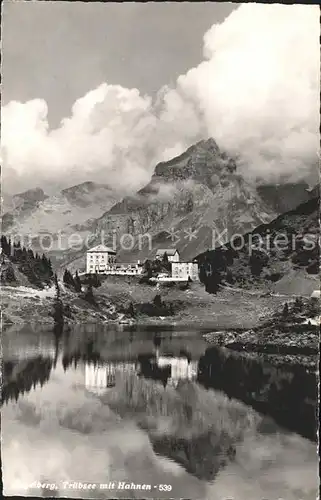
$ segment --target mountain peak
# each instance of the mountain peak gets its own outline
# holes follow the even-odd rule
[[[156,166],[152,181],[160,178],[163,182],[167,182],[187,180],[201,180],[202,182],[211,184],[212,175],[224,176],[233,174],[236,170],[236,165],[234,159],[230,157],[224,152],[222,152],[213,138],[200,141],[186,150],[185,152],[169,161],[160,163]]]
[[[211,137],[207,139],[199,141],[194,147],[196,148],[194,149],[204,149],[210,151],[215,152],[219,154],[220,152],[220,150],[214,138]]]
[[[19,198],[25,200],[23,201],[32,202],[37,202],[44,201],[49,196],[44,193],[43,189],[36,187],[20,193],[14,195],[14,198]]]
[[[114,195],[111,188],[106,184],[102,184],[96,183],[92,181],[86,181],[86,182],[66,188],[61,191],[62,196],[71,203],[78,206],[83,207],[89,206],[93,203],[95,199],[98,200],[98,199],[103,200],[107,198],[112,198]]]
[[[73,194],[76,193],[80,194],[81,193],[88,193],[101,189],[101,188],[105,190],[108,189],[112,189],[108,186],[109,185],[96,183],[92,181],[85,181],[85,182],[65,188],[60,192],[64,195],[68,197],[68,196]]]

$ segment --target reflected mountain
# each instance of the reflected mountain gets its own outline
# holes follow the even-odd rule
[[[227,465],[227,463],[233,460],[235,456],[235,446],[229,437],[224,435],[216,436],[213,432],[209,431],[202,435],[189,438],[190,439],[177,438],[170,436],[163,436],[159,439],[153,439],[152,443],[154,451],[158,454],[168,457],[184,467],[186,471],[194,475],[199,479],[211,481],[215,478],[219,471]]]
[[[49,357],[38,356],[38,357],[24,361],[3,361],[3,367],[2,378],[1,405],[12,400],[18,401],[19,396],[29,392],[37,387],[37,385],[43,386],[49,379],[53,365],[53,359]]]
[[[95,375],[107,389],[112,383],[111,373],[134,371],[139,377],[160,382],[164,388],[171,386],[176,388],[181,381],[196,381],[206,388],[217,389],[251,406],[258,411],[272,417],[282,426],[312,440],[316,439],[317,419],[317,386],[315,357],[310,357],[310,369],[299,361],[288,364],[284,356],[279,364],[275,364],[276,356],[249,355],[245,353],[238,353],[222,347],[208,347],[198,361],[192,358],[192,354],[184,348],[171,353],[167,343],[165,347],[161,334],[155,333],[153,337],[153,348],[151,352],[143,352],[129,359],[121,361],[112,361],[100,355],[97,339],[84,342],[81,348],[71,354],[63,354],[62,362],[65,370],[72,365],[77,368],[79,362],[90,364],[100,369],[100,374]],[[180,441],[172,449],[181,448]],[[114,357],[113,351],[106,355]],[[108,373],[110,369],[110,377],[107,383]],[[124,367],[130,365],[130,370]]]
[[[12,358],[2,362],[2,380],[1,405],[12,400],[18,401],[19,396],[29,392],[38,386],[42,387],[45,383],[49,381],[52,370],[56,367],[60,346],[60,340],[63,334],[62,328],[56,324],[53,330],[53,345],[49,341],[47,347],[43,348],[44,354],[30,356],[30,353],[37,349],[37,345],[32,349],[25,349],[25,359],[22,358],[20,353],[16,351]]]
[[[78,368],[77,367],[79,363],[90,363],[97,367],[99,363],[102,364],[103,360],[100,354],[96,349],[94,340],[90,339],[82,346],[72,352],[64,351],[62,358],[62,363],[64,371],[65,371],[70,367]]]
[[[206,349],[206,344],[200,344],[199,337],[192,343],[189,337],[169,336],[167,332],[141,331],[142,338],[131,327],[129,336],[118,331],[107,332],[105,336],[99,331],[89,331],[87,336],[82,332],[66,332],[56,326],[53,331],[44,333],[32,340],[32,345],[24,347],[25,355],[23,359],[18,340],[11,334],[12,344],[8,341],[6,358],[3,362],[2,377],[2,393],[1,404],[18,399],[20,395],[46,383],[58,362],[62,364],[63,370],[76,369],[80,366],[84,369],[84,384],[87,390],[98,393],[115,386],[117,373],[128,374],[136,374],[138,378],[150,380],[161,383],[166,391],[167,386],[177,389],[181,382],[194,381],[206,388],[217,389],[234,398],[275,419],[277,423],[312,440],[316,439],[317,419],[317,392],[316,357],[310,356],[310,368],[299,360],[288,364],[284,355],[279,365],[275,363],[277,356],[250,355],[246,353],[238,353],[222,347],[211,347]],[[182,440],[172,442],[170,447],[183,462],[194,454],[192,445],[192,452]],[[163,445],[156,443],[155,447],[166,446],[166,439]]]
[[[317,426],[317,398],[318,394],[317,385],[317,361],[316,357],[311,357],[310,367],[302,364],[299,360],[295,363],[286,362],[286,358],[279,358],[275,356],[266,356],[250,355],[246,353],[240,354],[224,348],[212,347],[206,350],[205,355],[200,358],[198,369],[197,381],[205,387],[221,390],[229,396],[240,400],[262,413],[272,416],[279,424],[312,440],[316,440]]]

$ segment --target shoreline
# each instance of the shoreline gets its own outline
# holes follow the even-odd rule
[[[69,316],[64,315],[64,328],[75,328],[79,325],[90,324],[99,327],[115,327],[121,329],[145,327],[171,329],[204,330],[204,340],[210,345],[216,345],[240,352],[257,352],[257,354],[302,355],[318,355],[318,326],[291,324],[282,327],[279,311],[285,303],[284,297],[266,295],[261,293],[249,295],[238,289],[223,289],[215,295],[208,294],[200,284],[194,284],[186,291],[173,288],[167,288],[156,290],[147,285],[141,285],[131,288],[130,283],[105,281],[105,285],[95,289],[96,306],[86,302],[83,297],[62,286],[61,297],[63,304],[68,306]],[[32,324],[50,328],[55,326],[52,311],[55,298],[54,289],[40,290],[24,287],[9,287],[3,286],[1,290],[2,328],[7,329]],[[140,304],[153,301],[153,296],[159,292],[162,301],[173,306],[174,314],[169,316],[150,316],[138,313]],[[136,310],[132,318],[125,312],[131,302]],[[288,297],[288,302],[292,301],[293,297]]]

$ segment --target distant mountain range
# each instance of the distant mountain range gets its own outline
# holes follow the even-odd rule
[[[189,259],[220,244],[219,235],[227,241],[235,233],[244,234],[263,224],[270,222],[280,214],[311,198],[309,187],[305,182],[257,186],[246,181],[238,171],[237,162],[219,149],[213,138],[201,141],[188,149],[181,155],[169,161],[158,164],[149,183],[134,195],[123,198],[105,185],[88,182],[63,190],[56,196],[48,196],[40,189],[31,190],[6,199],[2,224],[4,233],[30,234],[34,236],[33,247],[37,247],[37,237],[44,233],[56,234],[60,231],[66,236],[76,232],[83,238],[90,236],[90,245],[101,243],[103,233],[105,244],[111,246],[116,240],[118,261],[131,261],[139,259],[153,258],[158,248],[178,247],[183,259]],[[61,252],[54,247],[54,256],[61,265],[69,264],[76,268],[84,267],[84,250]],[[131,239],[120,244],[123,234],[131,234]],[[149,239],[141,236],[147,233],[151,239],[153,248],[149,248]]]
[[[107,185],[90,182],[87,182],[64,189],[55,196],[47,196],[42,189],[36,188],[10,197],[5,195],[3,202],[2,233],[23,236],[28,236],[32,238],[32,246],[34,250],[39,250],[39,237],[43,237],[44,245],[47,246],[45,235],[52,235],[54,240],[53,249],[57,249],[58,234],[61,233],[64,244],[67,237],[74,233],[79,234],[81,238],[85,238],[90,232],[93,222],[107,210],[112,207],[120,197]]]

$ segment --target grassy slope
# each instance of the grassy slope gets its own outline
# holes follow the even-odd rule
[[[5,286],[1,288],[1,301],[2,319],[3,323],[7,323],[22,324],[27,322],[32,323],[53,324],[53,319],[52,315],[55,292],[54,287],[43,291],[28,287],[14,286],[16,287]],[[91,305],[77,294],[70,291],[61,285],[61,298],[64,305],[69,304],[71,311],[71,318],[65,317],[65,323],[84,323],[82,322],[112,321],[117,319],[115,308],[112,303],[106,300],[100,302],[99,308]]]
[[[94,294],[99,304],[99,309],[91,306],[76,294],[66,290],[62,292],[62,299],[65,304],[70,304],[73,318],[65,321],[73,323],[77,323],[96,321],[117,320],[117,312],[128,307],[130,303],[137,304],[152,301],[156,294],[160,294],[164,302],[171,302],[174,306],[175,315],[163,319],[140,316],[135,319],[140,323],[183,324],[190,326],[207,326],[220,329],[231,328],[250,328],[259,324],[271,315],[284,301],[283,297],[264,296],[235,290],[223,290],[217,295],[208,294],[200,283],[192,283],[189,290],[183,291],[177,287],[171,288],[136,284],[138,279],[132,278],[121,278],[108,277],[98,289],[94,289]],[[51,314],[55,289],[45,291],[6,286],[1,289],[3,321],[21,324],[25,322],[36,322],[52,324]]]
[[[118,307],[128,306],[131,301],[135,304],[152,301],[156,294],[160,294],[163,302],[171,302],[174,306],[175,315],[164,319],[162,323],[171,322],[184,323],[188,325],[207,325],[219,328],[249,328],[258,324],[272,314],[275,309],[285,301],[284,297],[262,296],[262,294],[252,294],[234,290],[223,290],[217,295],[208,294],[201,283],[192,283],[188,290],[182,291],[178,287],[154,286],[137,284],[137,278],[120,278],[108,277],[96,293],[111,301]],[[154,322],[153,318],[147,317],[138,317],[139,322]]]

